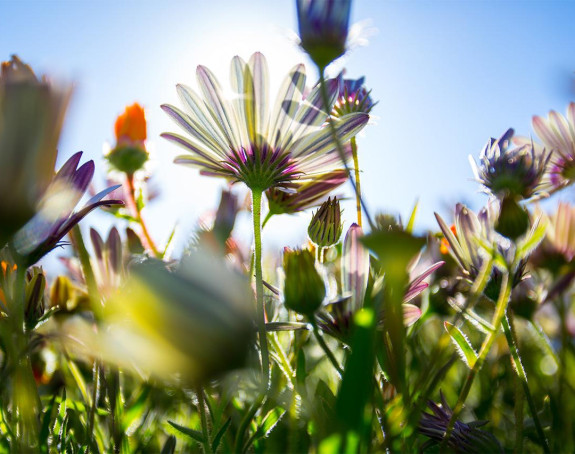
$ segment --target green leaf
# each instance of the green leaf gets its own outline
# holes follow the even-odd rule
[[[276,407],[268,412],[265,416],[255,432],[246,444],[242,452],[246,452],[249,448],[256,440],[267,437],[287,411],[280,407]]]
[[[374,349],[374,337],[376,330],[377,318],[372,308],[363,308],[355,314],[354,321],[355,327],[351,342],[351,352],[345,368],[341,386],[337,396],[336,407],[336,415],[343,428],[361,432],[362,427],[365,423],[364,418],[364,412],[365,406],[371,394],[373,385],[373,369],[375,356]]]
[[[475,364],[477,360],[477,355],[475,351],[467,338],[460,329],[448,322],[444,322],[444,326],[457,348],[459,353],[466,364],[471,370]]]
[[[122,425],[125,432],[129,427],[133,425],[135,421],[141,418],[148,409],[147,403],[150,392],[150,388],[148,386],[144,386],[140,393],[137,396],[134,402],[128,405],[126,405],[127,409],[123,416]]]
[[[226,432],[231,424],[232,418],[231,420],[231,416],[224,424],[217,433],[213,440],[212,445],[212,449],[215,453],[216,452],[219,445],[223,436]]]
[[[308,330],[310,325],[306,323],[296,322],[267,322],[266,325],[266,331],[269,332],[287,331],[304,330]]]
[[[527,257],[541,242],[544,238],[546,233],[546,228],[547,226],[545,222],[541,222],[541,217],[539,217],[534,223],[532,228],[526,236],[518,242],[517,247],[516,260],[518,261],[523,259]]]
[[[168,420],[168,423],[175,429],[179,432],[187,436],[200,443],[204,443],[204,438],[202,432],[189,428],[185,427],[173,422]]]
[[[419,201],[416,201],[408,222],[407,227],[406,225],[405,231],[410,234],[413,233],[414,223],[415,225],[415,219],[418,209],[419,205]]]

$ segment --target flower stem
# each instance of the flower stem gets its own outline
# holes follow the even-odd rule
[[[332,352],[329,348],[322,336],[321,332],[319,331],[317,323],[314,314],[308,317],[309,321],[313,328],[313,333],[324,352],[336,370],[340,378],[343,376],[343,370]]]
[[[162,258],[162,256],[154,242],[147,228],[147,226],[141,214],[141,210],[137,201],[133,174],[126,174],[126,178],[128,190],[128,199],[127,201],[134,217],[142,229],[146,246],[153,254],[157,258]]]
[[[359,200],[364,212],[369,225],[371,229],[374,229],[374,224],[365,205],[358,188],[351,174],[351,171],[347,162],[343,145],[339,138],[333,121],[329,116],[327,122],[338,153],[346,171],[347,176],[352,186],[357,199]],[[325,81],[324,70],[320,68],[320,90],[324,106],[326,110],[329,110],[330,106],[329,98]]]
[[[352,137],[350,141],[351,145],[352,154],[354,165],[355,176],[356,190],[356,202],[357,220],[360,227],[362,226],[362,219],[361,196],[360,171],[359,166],[356,137]]]
[[[481,368],[497,336],[509,302],[511,294],[513,281],[508,272],[504,272],[502,279],[501,288],[492,321],[493,330],[486,337],[482,345],[477,359],[469,372],[462,390],[461,391],[446,430],[443,442],[445,447],[453,429],[456,421],[462,410],[469,393],[475,377]]]
[[[266,389],[270,387],[270,371],[269,354],[266,329],[265,325],[266,319],[263,292],[262,259],[261,226],[261,208],[262,190],[252,190],[252,204],[253,218],[254,240],[254,257],[255,273],[256,295],[256,301],[257,323],[259,336],[262,372]]]
[[[502,321],[502,323],[506,339],[510,350],[517,375],[521,382],[523,389],[533,420],[536,430],[542,444],[545,453],[550,453],[548,443],[543,431],[532,396],[529,389],[526,373],[523,367],[519,354],[515,330],[512,323],[512,318],[510,321],[506,315]]]
[[[41,403],[31,364],[29,343],[31,339],[25,329],[26,293],[26,267],[22,264],[17,264],[15,270],[16,274],[12,289],[10,305],[10,317],[13,322],[12,327],[12,340],[8,346],[13,369],[12,395],[14,412],[17,416],[16,436],[13,446],[15,452],[34,452],[37,448],[38,434],[39,430],[38,418],[41,413]]]

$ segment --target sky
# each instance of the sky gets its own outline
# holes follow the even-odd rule
[[[388,212],[407,217],[418,200],[417,229],[438,229],[432,214],[436,211],[449,219],[457,201],[478,209],[488,200],[474,180],[467,156],[477,156],[489,137],[498,137],[510,126],[520,135],[532,136],[531,116],[546,115],[551,108],[564,114],[568,103],[575,100],[575,35],[572,28],[575,11],[575,1],[463,0],[359,0],[352,4],[352,23],[358,23],[365,46],[356,47],[328,69],[334,75],[345,67],[347,78],[366,77],[366,85],[378,103],[367,126],[358,139],[362,189],[371,213]],[[184,244],[200,216],[216,206],[223,180],[200,176],[198,171],[171,163],[182,150],[158,137],[163,131],[180,132],[159,106],[164,103],[178,104],[175,85],[180,82],[195,87],[195,68],[201,64],[211,69],[223,85],[229,86],[229,63],[235,54],[247,59],[254,51],[264,52],[270,67],[272,99],[283,76],[297,63],[306,62],[309,84],[318,76],[308,58],[297,46],[295,1],[275,0],[150,1],[122,0],[14,1],[0,0],[0,59],[6,60],[15,52],[39,73],[49,73],[53,78],[74,83],[75,91],[59,146],[59,165],[79,149],[96,162],[97,172],[94,183],[103,190],[106,165],[102,157],[104,143],[113,141],[113,123],[125,106],[137,101],[147,109],[149,148],[153,154],[154,182],[162,195],[143,212],[158,243],[165,241],[174,224],[178,222],[177,245]],[[310,213],[304,215],[275,217],[266,228],[263,241],[269,247],[295,246],[303,241]],[[110,218],[103,214],[92,214],[83,225],[109,226]],[[354,220],[354,203],[344,203],[346,227]],[[240,224],[239,234],[249,241],[249,230]],[[554,198],[572,201],[573,191]],[[240,222],[249,225],[247,217]]]

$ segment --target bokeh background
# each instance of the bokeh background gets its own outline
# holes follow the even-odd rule
[[[455,202],[462,201],[477,209],[487,200],[474,181],[467,156],[477,156],[487,140],[513,126],[518,134],[531,136],[531,116],[546,114],[551,108],[563,113],[569,101],[575,100],[575,34],[573,30],[575,1],[406,0],[358,0],[352,6],[352,22],[359,22],[356,42],[362,43],[329,69],[334,76],[345,66],[348,77],[366,76],[366,83],[379,103],[374,109],[372,122],[358,140],[364,194],[371,212],[385,211],[408,216],[417,199],[420,205],[417,229],[435,228],[434,210],[448,218]],[[146,108],[156,185],[162,195],[145,209],[153,236],[162,244],[176,221],[179,227],[175,250],[183,246],[199,217],[216,206],[223,181],[200,176],[196,170],[173,165],[172,160],[181,150],[158,137],[161,132],[178,130],[158,106],[163,103],[177,104],[176,82],[195,86],[195,68],[199,63],[212,69],[223,85],[228,86],[230,59],[237,54],[247,59],[254,51],[263,51],[270,65],[272,99],[283,76],[296,63],[306,61],[310,83],[317,81],[317,72],[296,45],[295,2],[262,0],[164,1],[131,0],[0,1],[0,58],[5,61],[14,52],[37,70],[75,83],[76,88],[60,145],[59,165],[79,149],[96,162],[98,187],[103,188],[106,165],[101,156],[105,141],[113,142],[113,122],[127,105],[137,101]],[[274,217],[265,231],[264,242],[270,249],[300,243],[304,238],[309,215]],[[83,225],[112,223],[110,216],[93,213]],[[348,226],[354,217],[354,203],[344,204]],[[249,230],[239,226],[239,231],[249,243]],[[573,192],[567,189],[560,197],[573,199]]]

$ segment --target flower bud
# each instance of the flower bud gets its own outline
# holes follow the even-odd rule
[[[30,67],[22,62],[16,55],[10,61],[2,63],[0,77],[0,191],[3,195],[0,199],[0,247],[35,214],[38,202],[52,178],[57,155],[57,146],[64,116],[71,92],[70,87],[57,87],[49,83],[44,79],[38,80]]]
[[[286,248],[284,252],[283,265],[285,274],[284,289],[284,304],[289,309],[304,315],[311,315],[320,307],[326,295],[326,290],[324,282],[317,270],[315,266],[315,260],[312,252],[308,250],[297,250],[293,251]]]
[[[308,228],[308,234],[311,241],[319,247],[329,247],[335,245],[339,240],[341,236],[343,226],[341,220],[341,211],[339,202],[335,196],[333,199],[329,198],[324,202],[313,216]]]
[[[495,230],[502,235],[512,240],[515,240],[528,231],[530,225],[529,216],[526,210],[518,204],[514,198],[508,197],[504,197],[501,203],[501,207],[499,216],[495,226]]]
[[[299,32],[302,47],[318,67],[322,69],[345,53],[346,47],[346,42],[348,34],[351,0],[296,0]]]
[[[132,174],[141,169],[147,161],[149,156],[144,144],[147,137],[147,128],[144,110],[137,102],[131,106],[126,107],[125,112],[117,118],[115,125],[116,147],[109,152],[107,158],[111,165],[116,169],[127,174]]]

